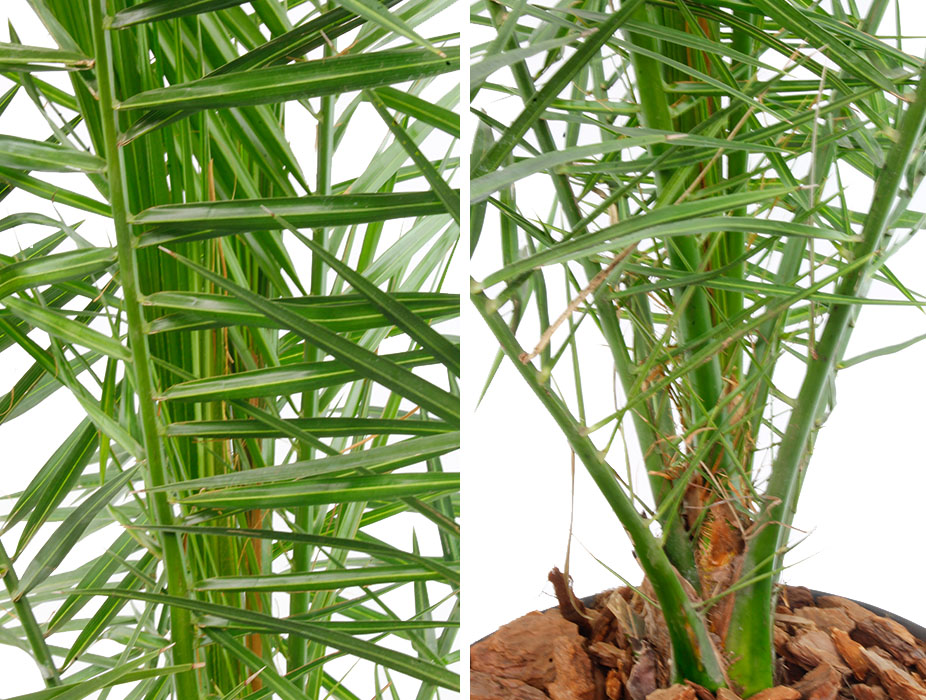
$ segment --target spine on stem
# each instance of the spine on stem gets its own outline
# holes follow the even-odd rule
[[[104,26],[104,0],[91,0],[90,5],[102,126],[120,275],[124,298],[131,363],[127,370],[134,371],[145,458],[145,480],[150,489],[169,483],[157,428],[148,341],[144,331],[138,279],[138,266],[128,221],[128,210],[122,154],[117,143],[117,124],[111,38]],[[162,530],[160,534],[169,595],[185,598],[190,596],[180,535]],[[179,665],[194,663],[194,636],[191,614],[188,609],[173,607],[170,611],[173,663]],[[161,526],[173,524],[174,518],[167,496],[162,490],[148,495],[154,522]],[[177,698],[195,700],[200,697],[195,671],[189,670],[175,675]]]

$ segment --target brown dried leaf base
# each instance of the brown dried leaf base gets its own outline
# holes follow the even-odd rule
[[[692,684],[670,686],[667,637],[661,615],[655,615],[641,599],[626,587],[598,595],[595,607],[587,608],[573,598],[562,599],[568,621],[558,609],[531,613],[508,624],[471,648],[471,699],[478,700],[741,700],[740,696],[725,688],[715,694]],[[926,700],[926,644],[897,622],[878,615],[849,600],[835,596],[814,597],[806,588],[782,587],[775,621],[776,686],[753,695],[750,700]]]

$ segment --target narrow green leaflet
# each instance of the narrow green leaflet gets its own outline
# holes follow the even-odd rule
[[[561,91],[585,65],[591,56],[595,55],[619,28],[631,17],[638,7],[643,4],[643,0],[629,0],[622,3],[620,9],[595,28],[594,32],[582,43],[570,57],[529,101],[521,114],[490,148],[479,163],[472,163],[473,174],[478,176],[497,169],[535,122]]]
[[[432,569],[407,566],[363,566],[365,567],[328,571],[317,570],[301,574],[277,574],[265,576],[244,576],[216,577],[198,582],[194,587],[201,591],[296,591],[336,590],[353,586],[364,586],[385,583],[402,583],[439,579],[438,575]]]
[[[18,317],[65,343],[75,343],[116,359],[129,360],[131,356],[127,348],[116,339],[90,328],[84,324],[72,320],[61,314],[16,297],[8,296],[0,302]]]
[[[170,387],[158,398],[162,400],[183,400],[210,401],[286,395],[333,386],[337,386],[363,378],[358,372],[347,367],[341,362],[332,360],[314,363],[300,363],[183,382]],[[430,354],[423,351],[382,355],[399,366],[412,367],[433,364],[438,361]]]
[[[340,7],[336,7],[233,59],[211,72],[205,77],[216,76],[251,70],[270,65],[288,63],[297,57],[302,57],[310,50],[321,47],[337,37],[363,24],[363,20]],[[134,124],[123,136],[123,143],[127,143],[166,124],[174,122],[183,117],[186,113],[167,109],[151,112]],[[388,8],[401,0],[385,0],[382,5]]]
[[[412,417],[405,419],[349,418],[321,417],[323,418],[286,419],[284,422],[313,435],[324,437],[391,434],[422,435],[438,434],[447,432],[450,426],[445,422]],[[283,437],[284,433],[280,429],[256,420],[227,420],[178,422],[169,424],[166,429],[166,435],[174,437],[217,438],[231,439]]]
[[[486,287],[503,280],[510,279],[545,265],[577,258],[608,249],[615,238],[624,237],[624,246],[634,242],[629,239],[630,234],[639,235],[637,241],[649,236],[641,234],[646,230],[675,222],[684,222],[695,217],[709,215],[764,201],[771,201],[790,192],[791,188],[769,188],[767,189],[714,197],[656,209],[592,233],[556,244],[531,256],[520,258],[487,277],[482,283]]]
[[[24,549],[38,530],[44,524],[58,506],[67,498],[75,484],[94,455],[98,442],[98,431],[91,421],[85,418],[62,445],[58,448],[32,481],[14,506],[4,525],[4,531],[20,520],[28,514],[28,519],[17,545],[17,555]]]
[[[281,634],[294,634],[401,672],[413,677],[453,690],[459,690],[459,676],[445,668],[361,639],[345,633],[328,629],[323,625],[278,618],[253,611],[189,599],[144,592],[125,593],[103,589],[89,589],[83,591],[83,595],[121,596],[168,606],[186,608],[200,615],[267,628]]]
[[[246,528],[226,528],[203,526],[168,526],[146,525],[144,529],[156,531],[161,530],[192,534],[255,538],[307,544],[314,546],[367,553],[383,561],[402,561],[416,564],[435,572],[456,587],[460,583],[459,562],[446,562],[397,549],[393,546],[376,541],[307,534],[284,531],[263,530]]]
[[[174,241],[207,238],[238,232],[281,229],[285,227],[277,217],[282,217],[298,228],[336,226],[445,213],[444,205],[433,192],[405,192],[331,195],[313,195],[301,197],[254,200],[235,200],[158,206],[142,211],[133,218],[133,223],[147,228],[139,237],[139,246],[155,245]]]
[[[105,272],[115,261],[115,251],[108,248],[90,248],[68,252],[48,255],[4,266],[0,265],[0,298],[15,292],[39,286],[54,284]]]
[[[145,298],[143,304],[179,312],[160,316],[150,322],[147,329],[149,333],[218,327],[232,325],[286,328],[279,321],[269,318],[246,303],[230,296],[192,292],[181,293],[169,292],[157,292]],[[293,312],[330,330],[338,332],[359,331],[392,325],[373,305],[357,294],[316,297],[281,298],[279,303]],[[459,316],[459,296],[439,293],[394,292],[394,298],[425,320],[435,321]]]
[[[93,644],[99,639],[112,621],[129,601],[114,597],[108,599],[97,609],[89,620],[84,622],[76,639],[65,656],[62,667],[66,667],[79,657]],[[140,588],[146,583],[146,579],[151,579],[157,562],[153,555],[149,552],[144,554],[139,561],[133,563],[133,569],[129,570],[115,588],[119,590],[136,590]]]
[[[111,546],[107,549],[103,555],[97,558],[75,586],[74,590],[104,586],[115,573],[121,569],[125,560],[142,545],[133,537],[134,533],[123,531]],[[46,630],[50,633],[65,625],[69,621],[89,602],[88,598],[76,594],[72,592],[57,609],[46,625]]]
[[[135,466],[108,481],[77,507],[59,526],[30,562],[20,581],[15,597],[20,598],[40,583],[53,572],[72,548],[82,537],[84,532],[98,512],[110,503],[135,475],[139,467]]]
[[[207,636],[227,650],[231,655],[245,663],[250,671],[260,673],[261,681],[270,689],[283,700],[305,700],[306,696],[303,691],[292,681],[280,675],[275,668],[238,641],[230,634],[218,628],[206,628],[204,631]],[[242,697],[237,693],[234,697]]]
[[[248,0],[148,0],[119,11],[112,19],[110,25],[111,29],[122,29],[136,24],[170,19],[190,15],[215,11],[243,4]]]
[[[19,170],[4,167],[0,166],[0,184],[5,183],[13,188],[17,188],[51,202],[68,205],[78,209],[103,216],[108,218],[112,216],[110,205],[81,194],[46,182],[33,177]]]
[[[102,689],[146,679],[169,676],[191,669],[194,665],[178,665],[139,669],[138,667],[154,659],[163,652],[158,650],[132,658],[113,669],[89,678],[40,691],[12,697],[7,700],[80,700]]]
[[[659,143],[680,146],[720,148],[730,151],[776,152],[782,149],[756,144],[639,128],[630,130],[612,129],[619,133],[623,133],[626,137],[601,143],[574,147],[522,160],[505,168],[490,172],[471,181],[471,203],[475,204],[483,201],[496,191],[512,184],[534,173],[553,169],[557,166],[598,155],[613,153],[630,148],[638,148]]]
[[[390,294],[383,291],[361,274],[330,253],[321,245],[309,238],[301,235],[296,229],[283,222],[313,253],[321,259],[358,292],[370,301],[384,316],[392,321],[411,338],[420,343],[422,347],[441,359],[454,375],[460,376],[460,349],[432,328]],[[459,198],[454,195],[457,214],[456,218],[459,224]]]
[[[101,172],[105,165],[105,161],[93,154],[54,144],[7,135],[0,135],[0,166],[26,171],[67,172]]]
[[[446,182],[434,166],[424,155],[417,144],[408,133],[389,113],[384,103],[374,92],[366,91],[365,96],[371,103],[380,115],[395,138],[413,161],[425,178],[432,189],[444,205],[448,213],[459,226],[460,223],[460,205],[459,196]]]
[[[338,4],[373,23],[387,30],[410,39],[414,43],[427,49],[444,58],[446,55],[443,51],[433,46],[410,27],[401,17],[398,13],[392,13],[381,3],[376,0],[338,0]]]
[[[447,420],[458,425],[460,414],[459,401],[457,397],[431,383],[318,325],[305,320],[278,304],[246,290],[205,268],[176,254],[170,253],[178,260],[228,292],[282,323],[304,338],[366,376]]]
[[[293,463],[190,480],[159,488],[158,490],[187,490],[289,481],[302,478],[310,478],[328,474],[343,474],[366,469],[379,472],[390,471],[441,456],[459,448],[460,442],[460,433],[455,431],[438,435],[414,438],[384,446],[361,450],[315,460],[298,461]]]
[[[37,71],[62,70],[82,70],[93,67],[93,60],[77,52],[7,43],[0,42],[0,71],[32,72]]]
[[[197,110],[247,106],[337,94],[404,82],[446,73],[459,69],[459,48],[447,48],[443,57],[431,51],[418,49],[394,50],[322,59],[291,65],[209,77],[190,83],[147,91],[132,96],[120,105],[120,109],[152,109]]]
[[[390,87],[375,88],[375,93],[387,107],[403,113],[441,130],[455,137],[460,139],[460,116],[454,112],[427,101],[410,93]]]
[[[390,500],[409,496],[426,497],[450,493],[459,489],[459,473],[430,472],[419,474],[392,474],[372,476],[346,477],[333,481],[324,481],[313,479],[298,482],[206,492],[178,498],[179,502],[192,506],[208,508],[278,508],[282,507]]]

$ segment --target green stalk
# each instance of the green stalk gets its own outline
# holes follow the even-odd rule
[[[642,122],[646,127],[671,131],[675,130],[663,84],[661,66],[654,60],[633,51],[631,58],[636,73],[640,100]],[[719,359],[715,356],[692,371],[692,382],[698,399],[694,403],[696,410],[691,422],[697,423],[701,416],[719,401],[723,387]],[[696,288],[691,294],[690,300],[682,312],[682,321],[679,328],[683,343],[689,339],[708,336],[713,328],[710,306],[707,294],[703,288]],[[700,269],[701,261],[696,242],[691,236],[672,237],[667,243],[672,265],[677,270],[694,272]],[[651,51],[658,51],[657,43],[652,37],[628,31],[628,39],[636,46]],[[664,197],[672,173],[659,169],[655,174],[660,196]],[[643,22],[649,18],[645,7],[637,10],[633,18]],[[653,155],[657,156],[664,150],[664,146],[653,146]],[[685,287],[675,290],[676,300],[686,293]]]
[[[50,688],[60,686],[62,682],[41,628],[35,618],[32,608],[25,594],[19,597],[15,595],[19,587],[19,581],[5,547],[0,541],[0,576],[3,580],[11,599],[14,610],[22,626],[36,662],[46,686]]]
[[[653,429],[653,425],[668,425],[671,421],[667,394],[662,394],[650,407],[651,416],[637,410],[631,411],[638,442],[658,507],[670,489],[665,480],[649,473],[663,471],[666,467],[663,444]],[[636,381],[636,370],[623,337],[613,305],[599,295],[595,295],[594,301],[603,334],[611,351],[623,389],[627,391]],[[672,563],[696,590],[700,590],[700,581],[690,538],[679,521],[670,522],[664,519],[660,522],[666,527],[665,538],[666,552]],[[577,204],[568,178],[565,174],[551,173],[556,195],[574,235],[580,235],[587,225]],[[525,63],[520,60],[511,66],[525,105],[534,97],[533,80]],[[532,126],[542,153],[557,151],[557,147],[547,121],[539,118]],[[589,281],[600,272],[601,266],[586,259],[582,264]],[[500,10],[491,2],[488,7],[497,26],[501,24]],[[520,48],[513,37],[508,48]]]
[[[540,374],[532,364],[520,362],[522,349],[491,301],[479,290],[472,294],[473,301],[502,348],[522,377],[557,423],[625,529],[633,544],[641,565],[657,596],[664,614],[672,646],[676,678],[690,680],[712,690],[726,684],[719,656],[713,646],[705,625],[685,591],[680,577],[656,537],[652,534],[615,478],[612,470],[581,426],[577,424],[568,409],[542,382]]]
[[[728,268],[727,276],[734,279],[744,280],[746,276],[746,262],[741,259],[746,246],[746,234],[742,231],[724,232],[720,255],[720,265]],[[737,151],[727,154],[727,179],[734,181],[748,172],[748,153],[741,151]],[[741,343],[734,343],[725,355],[726,364],[730,369],[731,376],[738,382],[742,381],[743,365],[743,347]],[[725,291],[720,295],[725,318],[735,318],[743,309],[744,300],[742,292]],[[749,56],[753,45],[751,37],[744,32],[735,32],[733,36],[733,48]],[[746,111],[745,106],[731,115],[730,122],[731,133]],[[747,83],[755,71],[744,63],[740,68],[747,73],[740,79]],[[752,21],[752,16],[736,10],[734,14],[746,22]],[[730,212],[734,216],[747,216],[746,207]],[[733,193],[733,187],[728,192]]]
[[[316,194],[331,194],[331,171],[334,148],[334,96],[321,97],[319,112],[318,133]],[[319,655],[324,652],[314,644],[310,645],[302,638],[291,635],[289,668],[293,670],[305,664],[309,658],[309,649],[318,649]],[[325,267],[320,257],[312,254],[310,292],[313,296],[325,294],[324,276]],[[297,544],[294,548],[293,567],[294,572],[308,572],[311,567],[311,547]],[[301,404],[303,418],[318,415],[318,401],[317,392],[303,392]],[[305,507],[295,509],[296,524],[304,532],[310,532],[314,509]],[[291,615],[304,613],[309,610],[310,598],[307,592],[291,595]],[[300,682],[309,689],[310,696],[321,685],[321,670],[314,670]],[[319,350],[306,341],[303,352],[303,360],[309,362],[321,360]],[[312,235],[315,242],[322,247],[326,245],[325,229],[314,229]],[[298,450],[300,460],[311,459],[313,450],[300,443]],[[330,46],[325,47],[325,56],[333,54]]]
[[[837,305],[832,308],[814,357],[809,358],[806,375],[789,420],[767,489],[765,506],[756,524],[756,536],[748,542],[743,568],[764,577],[737,593],[727,648],[736,660],[730,667],[731,678],[741,686],[746,697],[772,685],[772,620],[774,572],[778,566],[789,532],[783,524],[797,497],[801,467],[812,431],[816,428],[825,392],[853,327],[858,307],[853,305]],[[892,148],[876,182],[871,208],[862,231],[862,240],[853,252],[856,259],[871,255],[881,244],[900,185],[926,121],[926,66],[920,72],[915,99],[903,115],[899,129],[899,138]],[[874,255],[873,260],[844,276],[838,286],[836,294],[857,297],[863,296],[866,279],[877,259]]]
[[[129,228],[122,155],[117,145],[116,113],[114,108],[115,96],[111,40],[103,25],[105,0],[91,0],[90,7],[104,144],[110,188],[119,267],[123,291],[130,349],[135,379],[147,466],[145,477],[149,488],[164,486],[168,480],[157,429],[150,358],[140,301],[137,262]],[[189,593],[181,542],[176,533],[164,532],[160,534],[169,594],[186,599]],[[195,663],[193,627],[190,610],[174,607],[170,610],[173,663],[178,665]],[[165,492],[157,491],[148,495],[155,523],[161,525],[173,525],[173,514]],[[189,670],[175,675],[176,694],[180,698],[195,700],[200,697],[195,671]]]

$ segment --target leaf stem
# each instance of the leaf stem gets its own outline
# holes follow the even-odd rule
[[[755,525],[757,534],[746,546],[744,570],[755,569],[769,574],[737,594],[734,606],[734,619],[751,624],[735,624],[731,627],[727,648],[738,659],[730,666],[731,677],[742,686],[746,697],[772,685],[771,664],[755,664],[755,658],[772,658],[772,633],[770,609],[773,605],[773,572],[778,566],[778,556],[769,556],[781,550],[789,535],[784,523],[798,495],[801,469],[811,434],[818,422],[826,391],[853,327],[859,306],[842,304],[833,306],[814,356],[808,359],[808,368],[773,467],[765,497],[765,507]],[[901,119],[899,137],[877,179],[871,207],[862,231],[862,240],[852,252],[855,259],[871,256],[870,260],[844,276],[837,287],[836,294],[857,297],[863,296],[870,272],[877,262],[876,252],[883,239],[894,203],[909,162],[926,122],[926,66],[920,72],[915,99]]]
[[[26,635],[27,640],[33,652],[35,661],[47,687],[56,687],[62,685],[59,673],[46,642],[43,632],[36,620],[32,608],[27,599],[27,595],[16,596],[19,584],[13,565],[4,546],[0,540],[0,576],[3,580],[11,599],[13,607]]]
[[[616,480],[612,469],[560,399],[541,382],[539,373],[532,364],[519,361],[523,350],[487,296],[481,292],[472,294],[472,300],[507,356],[558,425],[615,513],[629,536],[644,572],[653,586],[665,617],[673,650],[673,658],[677,675],[713,690],[726,684],[719,657],[710,639],[703,618],[699,615],[684,589],[681,578],[662,548],[634,507],[633,503]]]
[[[136,255],[132,243],[124,178],[123,155],[118,146],[111,36],[103,27],[105,0],[91,0],[90,8],[96,63],[101,118],[120,273],[123,290],[132,364],[125,369],[134,371],[146,460],[145,476],[147,485],[152,487],[163,486],[168,482],[156,420],[151,362],[140,301]],[[181,542],[177,533],[163,532],[161,536],[169,594],[181,598],[190,596]],[[190,610],[171,606],[171,636],[174,643],[173,662],[177,665],[193,664],[195,660],[193,627]],[[156,524],[172,525],[174,517],[165,491],[151,493],[148,497]],[[177,697],[194,700],[200,697],[195,671],[188,670],[175,675]]]

